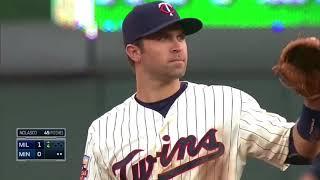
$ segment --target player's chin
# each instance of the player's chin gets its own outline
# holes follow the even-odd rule
[[[176,79],[177,78],[181,78],[185,75],[186,69],[187,68],[182,68],[180,69],[176,69],[172,71],[168,72],[168,73],[171,77],[172,78]]]

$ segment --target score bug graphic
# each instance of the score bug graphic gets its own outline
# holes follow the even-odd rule
[[[65,137],[66,131],[65,129],[17,129],[16,150],[17,148],[16,157],[16,161],[32,161],[36,160],[57,161],[66,161],[66,141]]]

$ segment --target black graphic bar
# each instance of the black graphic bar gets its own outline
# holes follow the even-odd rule
[[[66,135],[66,130],[63,128],[41,128],[37,129],[31,128],[18,128],[17,131],[17,137],[65,137]]]

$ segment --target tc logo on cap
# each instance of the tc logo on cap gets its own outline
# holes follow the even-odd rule
[[[170,16],[173,16],[173,13],[175,13],[175,11],[172,5],[168,3],[159,3],[158,6],[161,12],[165,14],[170,14]]]

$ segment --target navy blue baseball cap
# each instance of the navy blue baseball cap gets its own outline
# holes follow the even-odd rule
[[[137,40],[144,37],[157,32],[164,28],[173,24],[179,23],[185,34],[188,35],[192,34],[198,31],[202,28],[202,23],[199,19],[193,18],[185,18],[181,19],[176,11],[173,6],[168,3],[161,1],[154,1],[156,2],[147,3],[137,6],[126,16],[122,25],[123,40],[125,45],[132,43]]]

